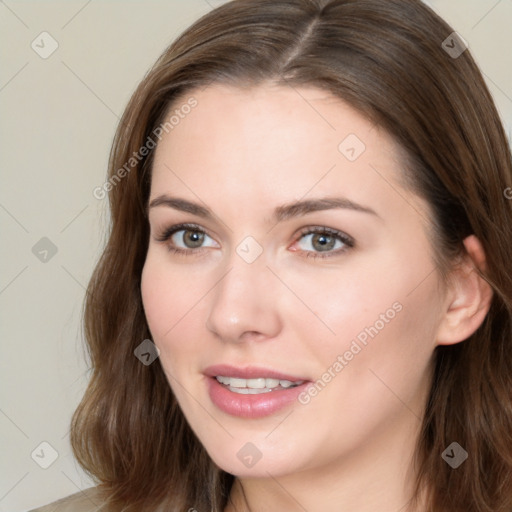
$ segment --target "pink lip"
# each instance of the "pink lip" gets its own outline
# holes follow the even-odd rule
[[[279,372],[261,367],[254,367],[238,368],[227,365],[216,365],[206,369],[204,373],[207,377],[208,393],[214,405],[227,414],[238,417],[254,419],[268,416],[297,401],[298,396],[310,382],[307,379],[284,374]],[[241,394],[231,391],[225,386],[218,382],[215,377],[219,375],[245,379],[261,377],[295,381],[304,380],[304,383],[298,386],[254,395]]]
[[[262,377],[293,381],[308,380],[308,378],[286,374],[268,368],[253,366],[240,368],[224,364],[222,364],[207,367],[204,374],[210,377],[223,376],[248,379]]]

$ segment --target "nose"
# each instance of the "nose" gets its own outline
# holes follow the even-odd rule
[[[278,286],[279,282],[266,266],[265,260],[261,255],[255,262],[247,263],[237,254],[233,254],[227,271],[212,291],[206,325],[207,329],[222,341],[237,343],[250,340],[262,340],[277,336],[282,326],[278,303],[279,293]]]

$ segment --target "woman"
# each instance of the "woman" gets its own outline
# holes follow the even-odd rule
[[[464,41],[423,3],[413,0],[238,0],[219,7],[195,23],[166,50],[135,92],[121,121],[112,150],[108,182],[97,193],[108,192],[112,215],[110,238],[89,286],[84,319],[93,368],[92,379],[72,422],[71,442],[78,461],[98,482],[98,487],[39,510],[178,511],[348,510],[355,511],[512,511],[512,276],[510,270],[512,206],[505,193],[512,185],[511,155],[496,108]]]

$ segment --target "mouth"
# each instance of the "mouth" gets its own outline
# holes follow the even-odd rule
[[[246,379],[219,375],[215,377],[217,381],[231,391],[240,394],[249,394],[253,395],[267,393],[299,386],[305,382],[304,380],[294,381],[283,379],[270,378],[262,377]]]
[[[287,374],[269,368],[259,367],[236,367],[228,365],[216,365],[208,368],[203,372],[206,377],[207,391],[211,401],[219,410],[232,416],[249,419],[264,418],[296,403],[298,395],[309,385],[311,381],[301,376]]]

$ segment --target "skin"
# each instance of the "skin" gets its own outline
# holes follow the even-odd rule
[[[479,326],[488,310],[491,291],[472,269],[475,262],[484,265],[484,255],[475,236],[465,240],[469,256],[454,273],[453,285],[442,286],[427,233],[430,213],[428,203],[400,186],[400,152],[390,137],[340,100],[316,88],[295,89],[267,84],[247,90],[217,85],[191,93],[199,104],[157,144],[149,202],[164,194],[189,200],[209,208],[215,217],[207,219],[163,205],[148,208],[151,234],[142,280],[142,295],[147,320],[168,381],[192,429],[217,465],[238,477],[226,511],[306,510],[311,511],[399,511],[411,500],[414,471],[412,457],[431,380],[432,355],[436,345],[461,342]],[[251,419],[229,416],[210,401],[203,371],[212,364],[227,363],[236,366],[263,365],[316,382],[350,348],[352,341],[398,302],[402,309],[305,405],[298,402],[265,418]],[[377,215],[348,209],[322,210],[276,222],[270,218],[275,207],[301,199],[342,197],[373,209]],[[329,257],[313,259],[312,254],[326,254],[302,229],[315,226],[332,228],[353,237],[354,247],[335,253],[344,244],[338,240]],[[181,231],[165,242],[157,239],[168,227],[183,222],[198,224],[207,234],[199,253]],[[349,161],[337,146],[350,134],[355,134],[367,147],[355,161]],[[235,250],[246,236],[252,236],[262,248],[262,254],[249,264]],[[248,441],[257,446],[263,456],[251,469],[244,466],[236,454]],[[173,246],[188,250],[189,254],[174,254],[168,249]]]

